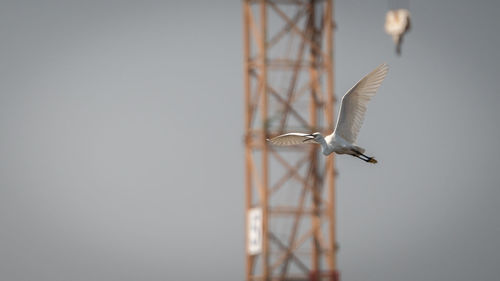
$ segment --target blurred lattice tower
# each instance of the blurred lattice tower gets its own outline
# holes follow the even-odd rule
[[[244,29],[244,81],[245,105],[246,225],[246,280],[337,280],[335,224],[335,172],[333,155],[326,157],[320,155],[319,146],[307,145],[292,147],[275,147],[268,144],[266,139],[288,131],[331,133],[334,126],[333,35],[333,1],[275,0],[259,1],[243,0]]]

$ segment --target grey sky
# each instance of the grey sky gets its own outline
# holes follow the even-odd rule
[[[242,280],[244,275],[243,232],[243,112],[241,3],[237,1],[12,1],[0,1],[0,251],[0,280],[18,281],[185,280]],[[337,28],[335,40],[336,93],[343,94],[355,81],[384,60],[391,66],[390,74],[369,107],[358,143],[377,156],[380,164],[373,166],[349,157],[338,157],[338,203],[339,265],[343,280],[413,280],[495,281],[500,274],[500,214],[499,124],[500,22],[497,17],[500,7],[499,1],[411,1],[413,28],[405,39],[402,58],[395,57],[391,40],[382,30],[387,1],[336,1]]]

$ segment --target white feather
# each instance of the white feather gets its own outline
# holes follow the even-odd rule
[[[268,140],[272,144],[281,146],[294,145],[312,142],[317,143],[311,138],[310,134],[296,133],[287,133]]]
[[[355,143],[359,132],[364,120],[365,114],[369,100],[374,96],[377,90],[388,73],[388,65],[384,63],[363,78],[357,83],[346,93],[342,99],[336,127],[333,135],[339,136],[353,144]]]

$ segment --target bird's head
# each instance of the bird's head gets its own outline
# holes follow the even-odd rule
[[[323,137],[320,132],[317,132],[307,135],[308,139],[307,139],[303,142],[314,141],[315,141],[319,143],[320,141]]]
[[[314,140],[318,141],[322,138],[324,137],[320,134],[322,133],[316,132],[314,133],[311,134],[311,135],[314,139]]]

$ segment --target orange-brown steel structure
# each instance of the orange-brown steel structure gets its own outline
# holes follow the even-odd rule
[[[252,254],[246,251],[246,280],[337,280],[335,222],[335,172],[333,155],[326,158],[319,157],[319,147],[312,145],[282,148],[270,146],[265,139],[293,129],[308,132],[320,131],[329,134],[334,127],[333,34],[333,0],[243,0],[244,36],[245,145],[246,171],[245,195],[245,211],[255,207],[262,209],[262,246],[259,254]],[[298,186],[298,197],[283,204],[272,200],[278,192],[285,190],[291,186]],[[274,220],[287,217],[290,224],[286,230],[287,239],[282,239],[272,228]],[[296,53],[292,58],[288,52],[271,52],[286,38],[299,38],[298,42],[289,41],[289,46],[295,45]],[[285,80],[288,88],[282,89],[273,84],[269,74],[288,73]],[[271,31],[271,23],[281,22],[282,26]],[[273,176],[270,169],[283,171],[281,175]],[[304,252],[300,252],[304,245],[311,246]],[[305,99],[307,104],[305,109],[301,108]],[[246,231],[248,236],[249,231],[247,222]]]

